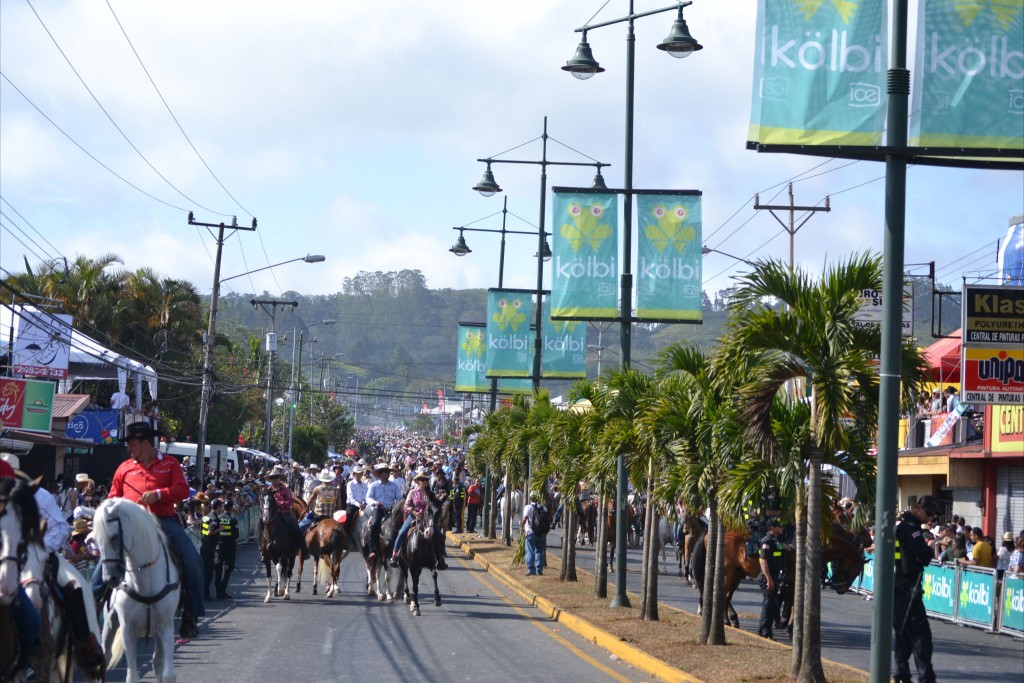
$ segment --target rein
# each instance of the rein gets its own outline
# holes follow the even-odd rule
[[[118,588],[124,592],[135,601],[149,607],[165,598],[168,594],[179,587],[180,579],[172,581],[170,575],[170,569],[171,563],[168,550],[161,539],[160,544],[160,551],[152,560],[136,567],[129,567],[126,559],[124,543],[124,535],[120,517],[110,517],[118,525],[118,554],[116,558],[102,559],[103,564],[112,563],[120,566],[126,576]],[[165,564],[165,585],[156,593],[152,595],[143,595],[128,583],[127,575],[151,567],[157,563],[162,556]],[[147,608],[147,620],[146,637],[150,637],[150,626],[151,610]]]
[[[27,543],[23,538],[17,545],[15,550],[16,554],[10,555],[0,556],[0,563],[7,562],[15,562],[19,574],[27,560]],[[10,499],[7,495],[0,497],[0,519],[8,513],[8,506]]]

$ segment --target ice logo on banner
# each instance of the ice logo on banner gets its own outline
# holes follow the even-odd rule
[[[522,299],[503,299],[497,301],[498,311],[492,315],[492,319],[501,331],[505,332],[510,325],[513,332],[517,332],[521,324],[525,322],[527,318],[525,313],[521,310],[522,304]]]
[[[571,222],[560,225],[560,235],[566,239],[572,251],[578,254],[583,246],[587,244],[592,252],[598,252],[603,244],[612,234],[612,228],[605,222],[605,209],[602,201],[587,205],[577,202],[571,203],[568,208],[568,214]],[[564,262],[559,255],[556,259],[555,271],[558,277],[568,278],[573,277],[605,277],[617,275],[617,268],[614,257],[609,261],[603,261],[593,255],[582,258],[578,257]]]

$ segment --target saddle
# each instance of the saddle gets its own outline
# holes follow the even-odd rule
[[[90,630],[85,605],[84,587],[75,585],[71,582],[61,585],[58,580],[59,559],[56,553],[50,552],[44,567],[43,581],[48,589],[50,597],[54,602],[56,610],[64,614],[70,627],[68,631],[69,643],[74,649],[74,658],[80,669],[90,677],[101,679],[105,676],[106,666],[105,656],[100,644]]]

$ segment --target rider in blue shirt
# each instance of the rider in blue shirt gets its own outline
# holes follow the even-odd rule
[[[378,478],[368,486],[366,497],[366,505],[372,508],[369,553],[370,558],[375,557],[379,551],[380,529],[385,516],[392,510],[396,502],[401,499],[402,493],[400,486],[390,479],[390,466],[385,463],[378,463],[374,468],[374,473]]]

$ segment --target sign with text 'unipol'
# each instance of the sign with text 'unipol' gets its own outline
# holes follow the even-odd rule
[[[698,192],[683,194],[640,194],[637,198],[638,228],[638,255],[636,281],[637,297],[636,320],[647,320],[699,322],[702,318],[702,281],[701,274],[702,252],[701,196]]]
[[[809,145],[880,145],[885,124],[887,61],[887,4],[881,0],[862,0],[858,2],[809,2],[802,0],[759,0],[757,26],[752,113],[748,140],[764,144]]]
[[[551,282],[552,316],[558,319],[616,319],[618,315],[618,195],[609,193],[553,192]]]

